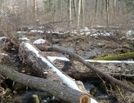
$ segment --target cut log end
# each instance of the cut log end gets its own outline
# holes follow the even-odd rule
[[[89,95],[83,95],[80,99],[80,103],[90,103],[90,99]]]

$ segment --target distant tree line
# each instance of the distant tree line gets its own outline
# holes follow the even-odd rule
[[[6,14],[16,18],[17,20],[20,19],[20,24],[24,25],[31,24],[37,24],[37,22],[44,23],[54,22],[53,23],[53,25],[59,26],[63,27],[63,25],[67,28],[78,28],[76,29],[82,28],[86,26],[103,25],[108,27],[112,25],[116,26],[121,25],[127,25],[130,23],[129,20],[133,19],[134,13],[134,0],[0,0],[0,9],[1,9],[0,13],[2,14]],[[59,23],[54,23],[57,22]]]

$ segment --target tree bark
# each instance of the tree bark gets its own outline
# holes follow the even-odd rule
[[[78,55],[66,50],[62,48],[56,47],[50,47],[47,49],[57,51],[61,53],[66,54],[73,58],[74,58],[82,63],[89,68],[98,75],[103,76],[108,80],[116,84],[117,85],[121,86],[125,89],[131,91],[129,92],[134,92],[134,87],[131,86],[127,84],[125,84],[122,82],[116,79],[110,75],[100,71],[99,69],[94,67],[94,66],[87,62],[84,62],[86,61],[79,56]]]
[[[80,29],[80,24],[81,12],[81,0],[79,0],[78,7],[77,20],[77,29]]]
[[[109,27],[109,0],[106,0],[106,19],[107,27]]]
[[[30,87],[32,87],[39,90],[44,91],[55,96],[60,99],[68,103],[90,103],[90,99],[89,95],[85,94],[86,93],[80,92],[78,91],[63,85],[61,85],[55,82],[47,80],[48,79],[39,78],[23,74],[18,72],[14,70],[14,68],[9,67],[2,65],[0,65],[0,73],[8,77],[14,81],[17,82],[21,83]]]
[[[77,20],[77,0],[73,0],[74,12],[76,22]]]
[[[37,0],[34,0],[34,9],[35,21],[38,19],[38,15],[37,12],[38,14],[37,9],[38,9]]]
[[[68,26],[69,30],[71,29],[72,17],[72,0],[68,0],[68,6],[69,4],[68,11],[68,20],[71,22],[68,22]]]
[[[32,66],[31,72],[34,72],[31,74],[35,74],[34,75],[42,77],[52,81],[55,81],[60,84],[69,86],[69,87],[77,90],[83,92],[88,93],[85,88],[83,84],[82,85],[82,81],[81,84],[77,84],[79,83],[71,78],[64,73],[59,70],[44,57],[42,56],[40,51],[34,46],[29,43],[21,43],[20,45],[19,52],[19,56],[23,63],[25,63]],[[80,83],[80,80],[79,82]]]
[[[82,2],[82,28],[86,27],[85,26],[85,0],[80,1]]]
[[[118,61],[97,60],[84,60],[88,62],[89,62],[93,64],[95,64],[95,66],[99,68],[99,70],[107,74],[112,75],[112,76],[117,78],[121,77],[132,78],[130,79],[134,78],[133,71],[133,64],[134,62],[132,61],[120,61],[116,60]],[[75,60],[71,60],[69,57],[70,61],[64,61],[65,59],[63,60],[59,59],[55,59],[54,65],[61,70],[65,72],[70,76],[73,78],[78,79],[83,79],[92,78],[99,77],[94,73],[96,72],[94,72],[87,67],[85,66],[81,63]],[[36,45],[36,47],[42,51],[42,53],[47,51],[49,47],[48,48],[43,46],[44,45]],[[129,71],[125,72],[127,67],[128,69],[129,67]],[[116,68],[110,69],[112,65],[113,68],[113,66]],[[125,64],[129,64],[129,63],[132,65],[125,65]],[[52,56],[48,56],[47,58],[48,58]],[[118,63],[118,67],[117,65]],[[104,77],[103,75],[102,77]],[[123,64],[124,63],[124,66]],[[105,66],[106,65],[108,66]]]

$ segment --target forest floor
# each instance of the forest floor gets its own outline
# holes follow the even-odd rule
[[[36,45],[49,46],[58,46],[63,47],[70,51],[79,55],[86,60],[94,58],[106,56],[111,55],[115,55],[124,53],[133,52],[134,50],[134,42],[133,38],[134,36],[134,32],[132,33],[133,35],[129,35],[129,36],[122,32],[116,31],[112,32],[108,32],[104,30],[100,30],[102,31],[96,31],[87,36],[85,31],[84,35],[66,32],[67,33],[54,32],[52,33],[35,31],[33,32],[17,32],[15,36],[13,37],[17,40],[11,39],[8,40],[4,37],[2,37],[0,41],[1,53],[4,53],[10,55],[10,59],[9,57],[8,60],[3,60],[3,63],[7,65],[12,65],[20,69],[24,67],[19,59],[17,55],[18,51],[18,47],[13,47],[14,45],[23,41],[28,41]],[[81,79],[85,83],[85,87],[89,90],[92,95],[99,100],[101,99],[101,103],[133,103],[134,101],[134,94],[126,90],[111,83],[105,79],[104,79],[100,77],[97,78],[87,78],[83,80],[83,78],[78,78]],[[13,82],[9,79],[4,79],[1,83],[1,91],[4,92],[1,96],[1,102],[3,103],[28,103],[28,98],[27,101],[20,101],[23,98],[23,99],[30,95],[34,94],[38,94],[40,95],[43,93],[35,91],[29,92],[25,94],[24,91],[25,86],[15,83],[13,86]],[[123,71],[124,72],[131,71],[131,74],[134,75],[134,64],[128,63],[122,63],[118,64],[110,63],[93,63],[91,64],[100,69],[106,68],[113,69],[117,72],[117,71],[122,69]],[[133,84],[134,87],[134,82],[133,78],[128,78],[117,76],[117,78],[123,81],[123,82]],[[51,52],[52,53],[47,53],[47,56],[64,56],[59,53]],[[133,61],[133,58],[129,57],[131,58],[124,59],[127,61]],[[19,96],[19,100],[18,100],[18,96],[14,96],[17,94],[21,94],[21,96]],[[50,103],[52,102],[48,101],[46,102],[40,102],[43,103]],[[80,64],[77,64],[78,67],[81,67]],[[61,103],[56,101],[52,103],[59,103]],[[73,61],[73,58],[71,58],[71,61]],[[89,86],[90,82],[92,84]],[[20,102],[14,102],[16,101]],[[98,90],[95,89],[97,88]],[[4,99],[6,98],[7,100]],[[17,98],[15,99],[12,98]]]

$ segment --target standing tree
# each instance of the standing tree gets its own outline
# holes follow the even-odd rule
[[[72,0],[68,0],[68,6],[69,4],[68,9],[68,18],[69,16],[68,28],[70,29],[72,21],[72,8],[71,10],[72,6]]]
[[[77,19],[77,29],[80,29],[80,23],[81,11],[81,0],[79,0],[78,4],[78,8]]]
[[[106,0],[106,22],[108,28],[109,26],[109,0]]]
[[[33,9],[34,12],[35,24],[36,27],[39,21],[38,18],[38,5],[37,0],[33,0],[34,8],[33,7],[34,11]]]
[[[86,26],[85,25],[85,0],[82,0],[82,27]]]

